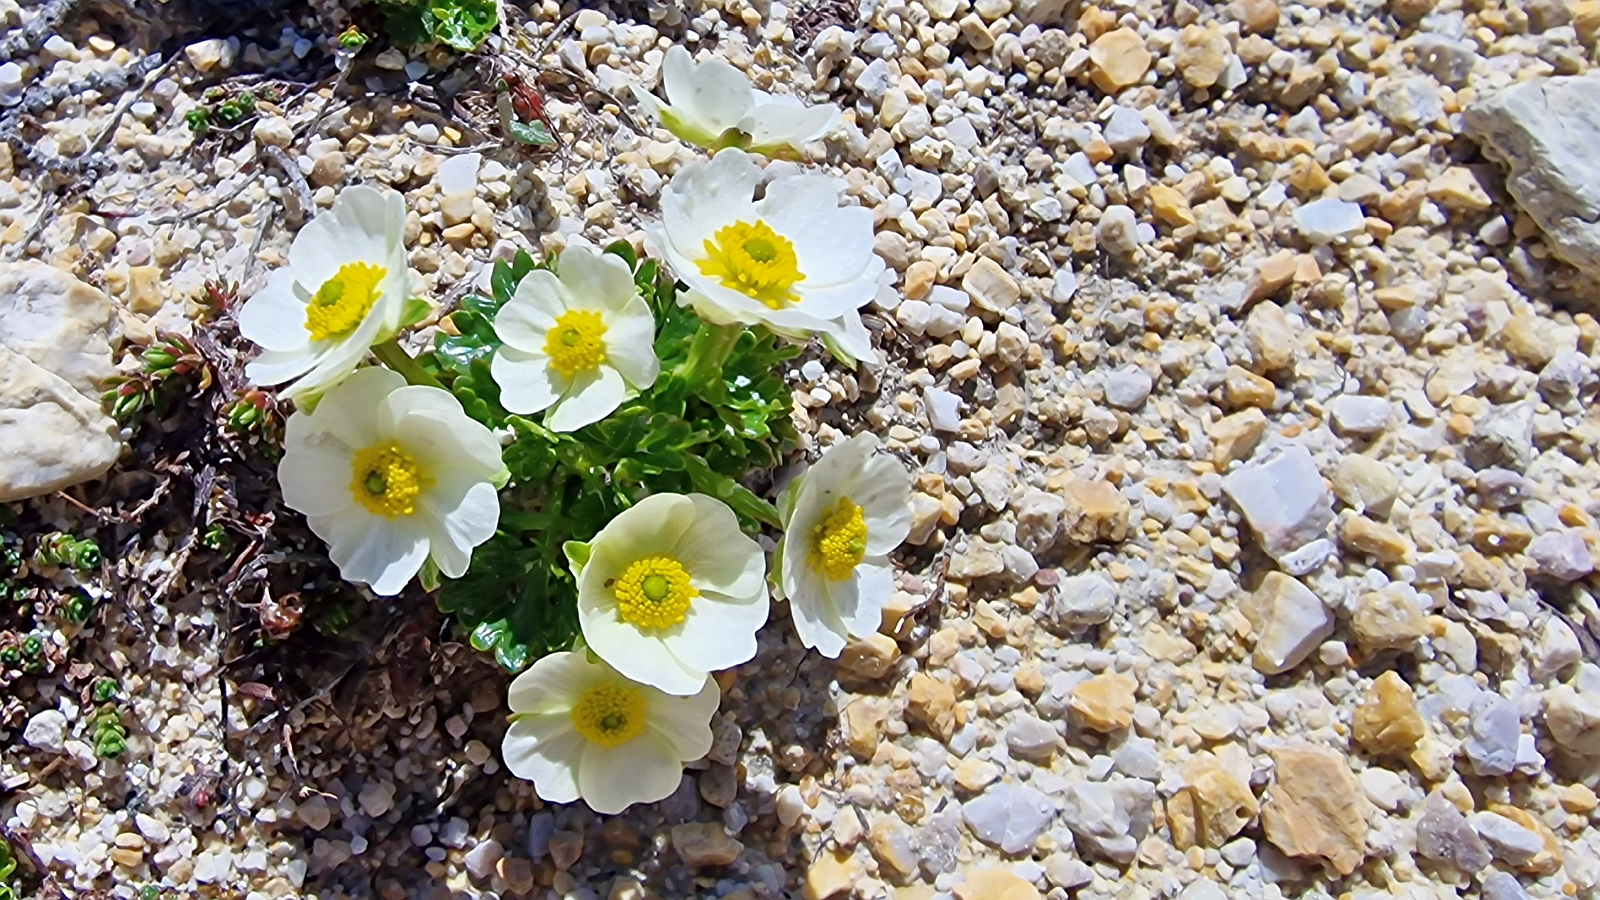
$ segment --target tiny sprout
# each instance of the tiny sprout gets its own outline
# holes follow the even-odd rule
[[[238,287],[237,282],[229,282],[218,279],[211,279],[205,283],[200,303],[209,316],[215,316],[233,307],[237,301]]]
[[[91,722],[95,730],[94,738],[98,755],[105,757],[116,757],[127,750],[126,741],[127,731],[121,720],[121,714],[114,703],[107,702],[102,704],[92,717]]]
[[[15,667],[20,665],[22,661],[22,655],[18,647],[12,646],[8,646],[0,649],[0,663],[8,667]]]
[[[98,568],[102,558],[100,549],[94,541],[86,539],[78,539],[69,534],[61,532],[55,532],[44,536],[34,554],[34,561],[41,566],[69,567],[75,570],[84,571]]]
[[[31,634],[23,639],[21,646],[21,651],[24,656],[30,658],[37,658],[43,655],[44,647],[43,639],[37,634]]]
[[[197,138],[206,138],[211,132],[211,116],[210,111],[203,107],[198,107],[185,114],[184,119],[193,135]]]
[[[352,24],[336,38],[340,47],[347,50],[357,51],[364,47],[370,41],[370,37],[359,29],[356,25]]]
[[[211,550],[222,552],[227,550],[232,543],[224,526],[220,523],[212,523],[202,537],[202,545]]]
[[[75,624],[83,624],[91,617],[96,605],[95,600],[86,593],[80,592],[69,598],[63,608],[63,613],[66,619]]]
[[[102,677],[95,680],[91,690],[91,695],[95,703],[105,703],[114,699],[117,691],[117,680],[107,677]]]
[[[248,111],[238,100],[234,99],[223,102],[218,107],[218,117],[225,123],[231,126],[239,123],[244,118]]]
[[[13,574],[19,570],[23,560],[20,548],[14,543],[7,541],[0,548],[0,573],[8,575]]]

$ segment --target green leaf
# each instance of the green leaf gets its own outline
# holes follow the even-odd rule
[[[433,307],[427,301],[420,298],[408,298],[405,303],[400,324],[402,329],[416,324],[424,320],[431,314]]]
[[[563,551],[575,576],[581,576],[582,569],[587,565],[591,555],[591,546],[587,543],[576,541],[568,541],[563,544]]]
[[[474,52],[499,24],[494,0],[431,0],[424,17],[425,26],[431,38],[463,53]]]
[[[617,256],[627,263],[630,269],[636,269],[638,265],[638,257],[631,243],[626,240],[619,239],[607,245],[604,249],[604,253],[611,254]]]
[[[519,143],[527,145],[540,147],[555,146],[557,142],[550,132],[547,126],[542,121],[524,122],[513,116],[505,120],[504,124],[509,135]]]
[[[531,662],[533,657],[533,651],[529,644],[512,642],[503,639],[496,647],[494,651],[496,662],[504,669],[509,672],[519,672]]]
[[[473,629],[470,636],[470,644],[477,650],[484,652],[493,650],[499,643],[509,627],[507,620],[503,618],[490,622],[483,622]]]
[[[439,589],[441,574],[437,565],[430,555],[424,562],[418,576],[419,581],[424,590],[431,593]]]

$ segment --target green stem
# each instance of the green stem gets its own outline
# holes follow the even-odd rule
[[[692,341],[688,355],[678,372],[687,382],[691,390],[701,389],[720,377],[722,368],[745,329],[741,324],[717,325],[702,321]]]
[[[412,385],[442,388],[444,387],[400,346],[397,340],[391,340],[377,345],[372,348],[374,355],[386,366],[404,376],[407,382]]]

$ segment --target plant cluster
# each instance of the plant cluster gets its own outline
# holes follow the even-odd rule
[[[98,544],[90,539],[76,537],[64,532],[51,532],[40,537],[32,558],[34,565],[50,567],[64,567],[79,571],[89,571],[99,568],[102,557]]]
[[[268,85],[247,89],[218,86],[207,90],[199,103],[185,114],[184,120],[197,142],[216,136],[225,137],[244,135],[258,118],[258,103],[278,103],[280,98],[276,90]]]
[[[668,98],[642,104],[680,137],[716,152],[674,175],[644,249],[618,242],[602,249],[578,241],[540,261],[524,253],[495,265],[489,295],[469,297],[442,322],[433,347],[413,358],[398,340],[428,309],[411,296],[401,195],[365,185],[349,188],[295,237],[287,262],[239,312],[240,333],[263,348],[245,372],[256,385],[277,385],[296,409],[284,424],[279,480],[285,504],[303,514],[345,579],[392,596],[415,579],[469,630],[472,644],[520,675],[509,690],[513,719],[503,747],[507,767],[553,803],[581,799],[603,813],[664,797],[676,787],[684,764],[707,753],[720,692],[712,675],[750,660],[773,596],[788,600],[802,643],[837,657],[849,637],[872,634],[894,585],[888,556],[908,534],[910,474],[867,433],[836,444],[772,504],[755,489],[795,445],[783,365],[814,337],[847,366],[877,358],[857,310],[874,297],[885,264],[873,251],[873,213],[843,202],[843,183],[817,173],[787,172],[764,183],[761,160],[745,150],[792,157],[836,122],[839,110],[763,94],[721,59],[697,63],[676,47],[663,68]],[[753,535],[765,529],[782,535],[771,563]]]
[[[148,410],[153,410],[159,418],[169,412],[174,401],[185,393],[204,391],[213,383],[213,373],[203,356],[190,340],[180,335],[166,333],[159,336],[156,343],[142,351],[140,368],[134,372],[109,378],[103,384],[102,402],[110,415],[123,427],[130,427]]]
[[[382,14],[384,31],[394,43],[404,46],[440,44],[462,53],[469,53],[477,50],[499,25],[498,13],[495,0],[368,0]],[[368,40],[363,36],[340,39],[347,48],[358,49]]]

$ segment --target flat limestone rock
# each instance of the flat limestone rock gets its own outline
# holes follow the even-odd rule
[[[71,384],[34,363],[30,358],[0,347],[0,502],[9,502],[43,494],[101,476],[114,464],[121,450],[118,426],[101,409],[99,403],[84,396]]]
[[[107,337],[113,306],[104,293],[60,269],[38,262],[0,263],[0,344],[65,380],[88,399],[97,402],[103,380],[115,374]]]
[[[1558,257],[1592,275],[1600,275],[1600,81],[1590,77],[1534,78],[1475,101],[1465,112],[1466,131],[1483,145],[1486,154],[1508,167],[1507,189],[1522,208],[1541,226]]]
[[[1367,824],[1360,805],[1361,792],[1341,753],[1308,745],[1286,747],[1272,753],[1277,768],[1275,781],[1261,810],[1262,824],[1268,841],[1289,856],[1322,858],[1343,876],[1351,873],[1364,861]]]

